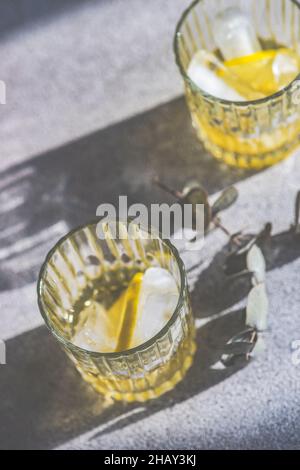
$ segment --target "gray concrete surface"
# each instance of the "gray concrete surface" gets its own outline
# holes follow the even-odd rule
[[[5,0],[1,2],[3,35],[0,30],[1,79],[6,81],[8,103],[0,118],[2,132],[1,159],[4,165],[23,160],[28,155],[32,156],[99,129],[168,100],[181,92],[181,84],[172,57],[171,49],[174,26],[185,3],[180,0],[152,0],[149,5],[139,0],[88,0],[84,2],[68,0],[16,0],[13,8],[10,0]],[[9,19],[13,14],[17,18],[8,29]]]
[[[300,163],[298,153],[279,165],[258,174],[252,174],[230,169],[220,165],[204,152],[192,131],[171,49],[171,42],[175,21],[187,2],[179,0],[130,0],[74,1],[18,0],[14,9],[9,1],[1,2],[0,29],[1,79],[7,82],[7,105],[0,107],[1,132],[0,149],[0,299],[1,311],[0,336],[7,344],[7,365],[0,365],[0,448],[125,449],[300,448],[300,368],[293,365],[291,343],[300,338],[299,243],[283,234],[293,219],[293,201],[299,186]],[[258,230],[269,220],[274,223],[273,249],[268,258],[268,288],[270,299],[270,326],[265,354],[247,365],[221,371],[212,368],[225,341],[242,327],[248,284],[241,280],[229,285],[222,271],[227,240],[221,232],[215,232],[207,238],[205,249],[195,256],[182,255],[188,269],[193,308],[196,319],[198,350],[194,365],[184,381],[172,392],[149,404],[104,406],[103,400],[84,383],[44,326],[36,305],[35,287],[38,270],[48,249],[68,229],[93,217],[100,202],[116,202],[119,194],[127,194],[130,202],[154,202],[171,200],[151,183],[152,176],[157,173],[172,186],[179,186],[192,177],[198,178],[208,189],[213,199],[222,188],[235,183],[240,193],[239,203],[222,217],[232,232],[239,229]]]

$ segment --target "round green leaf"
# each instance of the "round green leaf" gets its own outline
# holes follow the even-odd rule
[[[236,202],[236,201],[238,197],[238,192],[236,188],[234,187],[229,187],[223,191],[221,195],[212,206],[212,213],[214,218],[218,213],[227,209]]]

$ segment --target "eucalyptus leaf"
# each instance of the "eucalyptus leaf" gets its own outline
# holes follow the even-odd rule
[[[262,252],[258,246],[254,244],[249,251],[247,255],[247,262],[246,260],[248,270],[254,274],[255,283],[259,284],[265,281],[266,269],[266,264],[265,259],[262,253]]]
[[[299,226],[300,218],[300,190],[297,194],[296,198],[295,207],[295,230],[297,234],[300,233],[300,224]]]
[[[233,343],[236,342],[253,342],[253,337],[256,336],[256,329],[251,327],[247,327],[246,329],[240,332],[234,336],[229,340],[227,344]]]
[[[251,357],[256,357],[262,354],[266,351],[266,342],[262,334],[260,333],[257,338],[257,340],[251,352],[250,353]]]
[[[247,254],[252,247],[256,242],[256,236],[254,235],[246,234],[242,237],[240,234],[239,238],[240,244],[238,248],[235,253],[237,255]]]
[[[270,241],[272,234],[273,227],[272,223],[268,222],[270,223],[266,223],[265,226],[262,231],[258,234],[256,242],[258,245],[259,246],[267,241]]]
[[[233,365],[237,357],[243,357],[248,358],[252,351],[257,338],[257,334],[255,328],[247,328],[247,329],[239,333],[230,339],[225,346],[221,358],[221,362],[227,367]]]
[[[246,355],[248,354],[252,351],[253,347],[253,342],[249,341],[239,341],[235,342],[231,342],[226,344],[224,348],[224,354],[230,355]]]
[[[197,182],[189,182],[184,188],[182,192],[182,196],[181,203],[184,204],[191,204],[193,207],[193,214],[196,218],[197,209],[197,205],[204,205],[204,228],[206,232],[210,224],[211,220],[211,208],[208,199],[208,195],[205,189]],[[192,228],[195,229],[194,225]]]
[[[238,197],[238,192],[236,188],[234,187],[229,187],[223,191],[221,195],[215,202],[212,207],[212,216],[215,217],[218,213],[227,209],[235,203]]]
[[[189,199],[191,203],[203,203],[208,200],[208,194],[204,187],[196,180],[192,180],[185,184],[185,185],[182,191],[182,198],[184,199],[188,198]],[[201,195],[202,196],[197,196],[197,200],[193,200],[192,198],[194,193],[194,191],[199,191],[199,195]],[[202,201],[198,202],[198,197],[202,197]]]
[[[266,291],[266,288],[264,284],[257,284],[250,292],[248,298],[246,312],[246,324],[250,327],[256,328],[259,331],[266,331],[268,324],[268,317],[269,303]]]

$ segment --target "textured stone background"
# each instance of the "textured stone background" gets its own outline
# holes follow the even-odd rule
[[[7,84],[7,104],[0,107],[0,303],[1,309],[0,336],[7,344],[7,365],[0,367],[0,448],[60,448],[107,449],[298,448],[300,444],[300,368],[293,365],[291,343],[300,338],[299,242],[279,233],[288,228],[293,218],[293,201],[299,186],[300,162],[297,154],[276,167],[257,174],[231,170],[219,165],[205,153],[193,134],[182,94],[182,87],[172,56],[171,43],[175,23],[187,2],[183,0],[153,0],[147,3],[136,0],[104,0],[80,2],[76,0],[2,0],[0,8],[0,78]],[[198,351],[194,365],[184,382],[168,395],[145,405],[116,405],[105,408],[102,399],[80,380],[75,370],[44,326],[36,305],[35,287],[38,270],[48,249],[68,229],[93,217],[100,202],[116,202],[119,194],[128,194],[130,202],[157,202],[171,199],[151,185],[151,177],[157,173],[172,186],[179,186],[192,177],[198,178],[208,189],[212,197],[229,184],[235,183],[240,193],[238,205],[223,215],[224,222],[233,231],[243,228],[259,230],[268,219],[274,223],[273,250],[269,260],[268,287],[271,303],[267,353],[245,367],[218,371],[211,369],[225,341],[242,327],[248,286],[239,281],[230,286],[222,273],[226,237],[217,231],[206,239],[206,248],[196,256],[184,257],[188,270],[197,329]]]

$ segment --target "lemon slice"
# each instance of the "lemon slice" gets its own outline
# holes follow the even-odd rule
[[[117,313],[119,320],[119,328],[116,348],[115,352],[123,351],[130,348],[138,317],[138,310],[139,296],[142,283],[143,275],[142,273],[136,273],[132,279],[127,289],[113,306],[110,310],[109,314],[112,314],[114,318]]]
[[[275,93],[288,84],[296,77],[299,70],[299,58],[295,52],[286,48],[280,48],[282,49],[259,51],[250,55],[229,60],[224,62],[225,67],[241,80],[257,92],[263,93],[266,96]]]
[[[254,62],[258,62],[273,59],[276,55],[278,52],[278,50],[265,50],[263,51],[259,51],[249,55],[244,56],[231,59],[224,62],[224,65],[228,67],[232,67],[246,64],[250,64]]]

